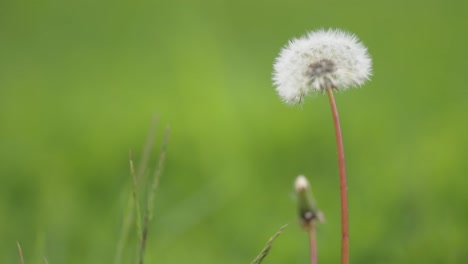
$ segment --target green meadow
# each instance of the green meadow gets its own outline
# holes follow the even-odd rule
[[[284,224],[290,224],[276,240],[264,263],[309,263],[307,235],[299,227],[293,183],[298,174],[304,174],[310,181],[316,200],[326,219],[317,232],[319,263],[340,263],[340,207],[336,146],[330,108],[326,94],[306,97],[303,106],[286,106],[276,93],[271,80],[274,59],[289,39],[319,28],[341,28],[355,33],[367,47],[373,60],[373,78],[362,87],[335,94],[341,118],[348,173],[351,263],[361,264],[468,263],[468,80],[468,16],[468,2],[459,0],[369,1],[254,1],[240,0],[108,1],[6,0],[0,2],[0,263],[19,263],[16,242],[21,244],[26,264],[45,263],[44,257],[50,264],[113,263],[131,191],[132,181],[129,170],[129,150],[133,151],[136,162],[140,161],[154,115],[159,117],[149,168],[155,169],[166,125],[171,129],[164,171],[154,200],[154,219],[150,222],[145,263],[223,263],[227,264],[250,263],[273,234]],[[122,263],[137,263],[138,239],[133,224],[122,253]],[[142,192],[151,187],[148,180],[141,188]],[[141,194],[142,208],[146,198]]]

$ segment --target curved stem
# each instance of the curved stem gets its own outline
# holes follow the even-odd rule
[[[310,228],[309,229],[310,250],[310,254],[311,264],[317,264],[317,247],[315,233],[315,229],[316,228],[312,227]]]
[[[349,228],[348,209],[347,186],[346,176],[345,157],[342,136],[338,112],[335,101],[333,93],[332,88],[326,88],[333,116],[338,156],[340,183],[341,219],[342,238],[341,255],[341,264],[349,264]]]

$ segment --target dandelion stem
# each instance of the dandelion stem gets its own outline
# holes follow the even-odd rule
[[[338,112],[333,94],[332,87],[326,89],[328,94],[330,104],[333,116],[338,156],[340,183],[341,216],[342,241],[341,250],[341,264],[349,264],[349,227],[348,208],[347,187],[346,172],[345,161],[345,157],[342,136]]]
[[[310,250],[310,254],[311,264],[317,264],[317,246],[315,232],[315,227],[312,223],[312,225],[309,229]]]

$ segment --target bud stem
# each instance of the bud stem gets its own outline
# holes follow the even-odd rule
[[[310,248],[310,252],[311,264],[317,264],[317,248],[315,232],[315,228],[314,226],[310,228],[309,227],[309,232]]]
[[[341,264],[349,264],[349,229],[348,208],[347,187],[346,172],[345,161],[345,157],[342,137],[340,124],[338,112],[333,94],[332,87],[326,89],[328,95],[331,108],[333,116],[338,155],[339,173],[340,179],[341,221],[342,236],[341,255]]]

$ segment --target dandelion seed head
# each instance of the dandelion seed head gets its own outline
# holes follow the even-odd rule
[[[372,62],[365,46],[359,41],[355,35],[339,30],[320,30],[311,32],[304,36],[290,41],[281,51],[274,64],[273,80],[277,91],[282,99],[287,103],[295,103],[302,102],[303,97],[312,92],[318,92],[322,91],[326,88],[347,89],[353,87],[361,86],[364,82],[370,78],[372,69]]]

